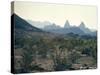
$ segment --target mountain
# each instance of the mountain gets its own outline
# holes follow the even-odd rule
[[[79,27],[83,32],[84,30],[84,33],[92,36],[96,36],[97,35],[97,31],[92,31],[91,29],[87,28],[85,24],[83,23],[85,22],[81,22],[81,25],[80,23]]]
[[[96,36],[97,35],[97,31],[92,32],[94,31],[92,31],[88,28],[86,26],[83,21],[82,23],[81,21],[81,24],[80,25],[76,27],[77,26],[71,26],[68,21],[67,19],[66,21],[63,28],[58,25],[57,26],[54,22],[53,24],[47,21],[43,22],[35,21],[37,22],[29,20],[27,21],[18,16],[19,15],[14,14],[11,16],[15,26],[15,29],[19,30],[18,29],[26,31],[39,32],[46,32],[44,31],[54,33],[65,34],[72,33],[82,35],[89,35]],[[18,30],[17,32],[19,32]]]
[[[11,17],[12,22],[14,22],[15,29],[19,29],[27,31],[31,31],[38,32],[42,32],[42,30],[37,28],[33,26],[23,19],[17,15],[15,14],[14,13]]]
[[[70,28],[70,24],[69,24],[68,20],[67,20],[64,25],[64,28]]]
[[[12,24],[11,27],[12,27],[12,32],[14,32],[15,41],[17,42],[24,39],[29,39],[29,38],[35,41],[40,39],[40,38],[44,38],[45,37],[46,38],[47,37],[47,38],[53,38],[59,36],[59,35],[53,34],[53,33],[45,32],[45,31],[43,31],[42,29],[40,29],[34,26],[33,26],[30,24],[26,20],[22,19],[21,17],[15,14],[14,14],[11,16],[11,23]],[[16,40],[17,40],[17,41]],[[16,43],[17,44],[17,43]],[[21,46],[21,45],[20,46]],[[18,47],[18,46],[17,47]]]
[[[45,26],[44,29],[47,30],[56,30],[62,28],[54,23],[53,24]]]
[[[71,26],[68,21],[67,19],[66,21],[63,28],[55,24],[53,24],[45,26],[43,30],[46,31],[54,33],[66,34],[71,33],[82,35],[87,35],[96,36],[97,35],[97,31],[92,31],[91,29],[87,28],[85,24],[83,23],[85,22],[80,22],[82,23],[78,26]]]
[[[84,22],[81,22],[80,26],[79,24],[79,28],[85,32],[87,34],[91,33],[91,30],[86,27],[85,26]]]
[[[68,21],[68,19],[65,23],[63,28],[55,24],[50,25],[46,26],[45,26],[43,30],[54,33],[63,34],[74,33],[75,34],[84,35],[84,31],[82,31],[79,27],[73,26],[70,25]]]
[[[14,13],[11,17],[11,23],[12,31],[14,34],[15,35],[11,34],[13,35],[15,39],[14,38],[15,44],[14,48],[15,46],[15,48],[19,48],[23,46],[24,42],[23,40],[24,40],[27,39],[25,40],[30,39],[31,41],[31,38],[34,42],[37,38],[37,40],[43,36],[45,35],[42,35],[46,33],[42,30],[33,26],[19,16],[15,14]]]

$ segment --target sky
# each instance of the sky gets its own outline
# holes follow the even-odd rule
[[[27,20],[38,21],[39,21],[43,22],[48,21],[52,23],[54,23],[62,27],[63,27],[67,19],[71,25],[73,25],[77,26],[82,22],[84,22],[86,26],[87,27],[91,29],[96,29],[97,31],[97,7],[95,6],[89,6],[85,5],[87,6],[81,5],[73,5],[61,4],[57,4],[43,3],[39,3],[27,2],[19,1],[15,1],[14,6],[14,13],[15,13],[21,17]]]

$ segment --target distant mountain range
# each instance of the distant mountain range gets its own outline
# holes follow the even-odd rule
[[[72,27],[67,19],[64,25],[64,27],[59,27],[61,26],[54,24],[56,23],[51,23],[47,21],[43,22],[35,21],[27,20],[27,22],[34,26],[36,26],[36,27],[41,29],[47,32],[57,33],[64,34],[72,33],[82,35],[87,35],[96,36],[97,35],[97,31],[96,30],[94,31],[90,30],[92,29],[87,28],[85,24],[83,23],[85,22],[81,22],[79,26],[74,26],[76,25],[73,26]]]
[[[56,33],[65,34],[72,33],[82,35],[87,35],[96,36],[97,35],[97,31],[92,31],[91,29],[87,28],[85,24],[83,23],[85,22],[80,22],[82,23],[78,26],[71,26],[68,21],[68,19],[65,23],[63,28],[59,26],[58,26],[55,24],[45,26],[43,30],[50,32]]]
[[[18,16],[19,15],[13,14],[12,16],[12,20],[14,20],[15,29],[20,30],[18,29],[26,31],[41,32],[48,32],[52,33],[65,34],[72,33],[80,35],[87,35],[96,36],[97,35],[97,31],[92,31],[88,28],[86,26],[84,23],[85,22],[80,22],[82,23],[78,26],[71,26],[69,22],[68,21],[68,20],[65,22],[64,27],[59,27],[61,26],[54,24],[56,23],[51,23],[47,21],[43,22],[41,22],[37,21],[37,22],[29,20],[25,20]]]
[[[49,32],[47,32],[32,25],[26,21],[26,20],[15,14],[14,13],[11,17],[11,23],[12,21],[11,25],[12,23],[11,27],[12,26],[14,30],[14,36],[16,41],[17,39],[17,41],[21,39],[23,39],[26,38],[24,39],[32,38],[32,40],[36,41],[34,40],[44,37],[53,38],[58,36],[60,36]]]

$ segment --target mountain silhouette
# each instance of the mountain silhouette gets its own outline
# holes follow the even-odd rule
[[[11,17],[12,22],[15,22],[13,23],[16,30],[17,29],[21,29],[26,31],[30,31],[41,32],[42,30],[37,28],[33,26],[23,19],[14,13]]]
[[[53,24],[45,26],[44,29],[47,30],[56,30],[62,28],[54,23]]]
[[[63,28],[56,25],[56,24],[45,26],[44,29],[46,31],[54,33],[66,34],[71,33],[82,35],[86,34],[83,32],[85,31],[82,31],[79,27],[73,26],[70,25],[67,19],[66,21]]]
[[[78,27],[82,28],[80,29],[85,28],[85,26],[84,22],[81,22],[80,26]]]
[[[65,23],[64,28],[69,28],[70,26],[68,19]]]
[[[53,24],[49,22],[43,22],[45,23],[38,22],[34,22],[31,24],[27,21],[20,17],[14,13],[11,17],[12,21],[13,22],[14,22],[15,29],[17,29],[18,31],[18,29],[26,31],[39,32],[46,32],[44,31],[54,33],[66,34],[71,33],[82,35],[91,35],[96,36],[97,34],[96,30],[95,32],[93,32],[88,28],[86,26],[84,23],[85,22],[80,22],[82,23],[78,26],[72,26],[70,25],[68,20],[66,20],[66,21],[63,28],[58,25],[57,26],[54,22]],[[39,28],[35,27],[35,24],[38,24],[39,26],[45,24],[44,27],[45,28]]]
[[[71,33],[82,35],[88,35],[97,36],[95,35],[97,34],[95,30],[94,32],[92,31],[88,28],[86,26],[84,23],[85,22],[80,22],[82,23],[78,26],[72,26],[70,25],[68,20],[66,20],[66,21],[63,28],[56,25],[57,24],[49,25],[45,26],[44,29],[46,31],[54,33],[66,34]]]
[[[85,22],[81,22],[81,25],[80,23],[79,28],[87,34],[91,33],[91,30],[84,26],[87,26],[83,23]]]

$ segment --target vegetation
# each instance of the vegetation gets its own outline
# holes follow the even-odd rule
[[[77,37],[76,38],[70,37],[61,37],[63,38],[58,37],[50,38],[52,37],[45,36],[45,33],[43,36],[39,37],[35,35],[35,38],[34,36],[30,36],[30,39],[29,37],[25,37],[21,38],[23,37],[17,38],[15,40],[15,46],[16,46],[15,50],[17,50],[21,48],[23,49],[18,53],[21,55],[18,55],[23,57],[20,59],[21,62],[19,62],[20,64],[20,68],[15,67],[15,69],[17,73],[28,72],[35,72],[52,71],[61,71],[68,70],[83,69],[92,68],[96,68],[97,62],[97,40],[92,38],[88,39],[84,39]],[[81,63],[80,60],[83,61],[86,61],[85,63]],[[85,60],[85,56],[86,57],[90,58],[87,60],[87,59]],[[20,58],[14,58],[17,60],[19,60],[19,59]],[[88,63],[89,61],[93,63]],[[22,54],[19,53],[22,52]],[[18,62],[15,65],[16,66]],[[16,54],[15,56],[17,56]],[[85,64],[85,68],[84,66]],[[91,60],[92,59],[94,60]]]

